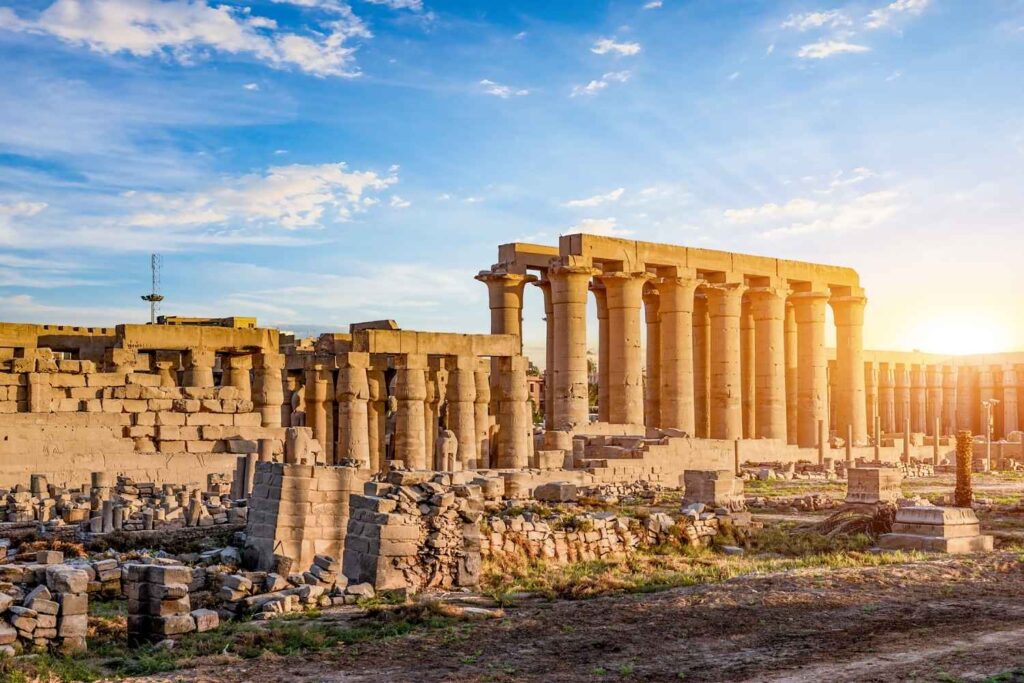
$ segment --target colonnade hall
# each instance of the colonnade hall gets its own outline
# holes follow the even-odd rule
[[[557,247],[520,243],[500,245],[496,264],[476,277],[488,286],[492,333],[521,335],[525,287],[536,286],[542,291],[546,326],[544,416],[547,429],[578,431],[604,424],[626,426],[624,433],[642,433],[649,427],[710,439],[765,438],[812,448],[831,433],[851,435],[854,445],[867,444],[868,430],[862,333],[866,299],[856,271],[845,267],[581,234],[562,236]],[[597,415],[589,414],[587,303],[592,297],[597,309]],[[837,332],[832,374],[826,342],[826,309],[830,306]]]

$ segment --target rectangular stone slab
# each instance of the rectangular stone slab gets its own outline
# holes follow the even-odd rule
[[[915,524],[896,522],[892,528],[892,533],[901,534],[907,534],[945,538],[956,538],[976,536],[980,534],[980,528],[979,524],[934,525],[928,524]]]
[[[904,507],[897,510],[895,521],[902,523],[952,526],[962,524],[978,524],[978,520],[973,510],[969,508],[941,507],[933,506],[920,506],[918,507]]]
[[[914,550],[932,552],[941,552],[953,554],[983,551],[991,551],[993,547],[993,537],[989,535],[982,535],[958,538],[944,538],[892,533],[882,535],[879,539],[879,547],[892,550]]]

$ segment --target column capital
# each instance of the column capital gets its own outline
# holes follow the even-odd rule
[[[490,270],[482,270],[474,278],[489,285],[495,283],[501,286],[512,287],[530,282],[534,282],[538,280],[536,276],[531,274],[510,272],[499,268],[493,268]]]
[[[645,308],[645,319],[647,323],[657,322],[658,318],[661,300],[660,291],[655,287],[644,287],[642,294],[642,298]]]
[[[797,292],[790,295],[788,299],[793,305],[797,323],[824,322],[825,318],[825,305],[830,297],[828,292],[809,291],[807,292]]]
[[[769,287],[752,287],[747,290],[747,295],[751,305],[751,312],[755,320],[784,320],[786,299],[789,294],[789,289],[785,287]]]
[[[711,317],[739,317],[742,312],[742,296],[747,288],[743,283],[732,282],[728,283],[710,283],[705,286],[705,291],[708,298],[709,313]]]
[[[867,298],[862,295],[841,295],[829,297],[829,303],[833,310],[836,326],[854,326],[863,325],[863,315],[865,306],[867,302]]]
[[[644,284],[655,276],[645,271],[633,272],[617,272],[600,273],[597,277],[607,290],[608,308],[639,307],[641,303]]]

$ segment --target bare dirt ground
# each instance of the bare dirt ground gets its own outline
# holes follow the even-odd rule
[[[985,556],[947,558],[873,568],[804,570],[766,576],[747,576],[722,583],[648,594],[622,595],[578,601],[532,602],[506,610],[506,618],[415,632],[402,638],[343,647],[329,654],[243,661],[228,657],[167,675],[136,680],[161,681],[539,681],[620,680],[631,681],[978,681],[1024,666],[1024,565],[1016,553],[1000,552]]]

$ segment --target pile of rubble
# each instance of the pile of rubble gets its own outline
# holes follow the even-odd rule
[[[406,589],[414,592],[429,588],[445,588],[476,585],[479,581],[480,559],[480,520],[487,508],[496,509],[501,497],[500,488],[484,477],[476,477],[470,472],[438,473],[421,471],[391,470],[382,481],[370,481],[365,484],[364,495],[352,495],[343,564],[345,576],[357,582],[367,582],[379,589]]]
[[[657,484],[644,480],[642,481],[598,484],[590,486],[579,487],[578,491],[579,497],[597,503],[607,505],[652,503],[663,488]]]
[[[828,481],[840,479],[845,475],[845,463],[828,459],[825,465],[819,465],[806,462],[792,463],[760,463],[754,466],[748,465],[742,467],[740,477],[746,481],[758,480],[762,481],[781,480],[815,480]]]
[[[746,504],[751,507],[773,509],[785,512],[810,512],[835,509],[844,505],[843,501],[832,498],[826,494],[816,493],[799,496],[777,497],[746,496]]]
[[[12,656],[24,650],[52,647],[63,652],[83,651],[86,645],[89,572],[71,565],[63,565],[63,554],[53,551],[39,551],[33,563],[0,565],[0,653]]]
[[[222,474],[209,474],[205,492],[196,485],[157,484],[152,482],[137,482],[128,477],[118,476],[115,482],[108,472],[93,472],[90,485],[78,487],[60,487],[48,482],[44,475],[32,474],[29,486],[19,485],[7,491],[0,490],[4,520],[11,523],[39,522],[51,530],[67,524],[85,524],[87,531],[97,534],[119,531],[139,531],[165,527],[210,526],[221,524],[245,524],[248,509],[230,498],[231,481]]]

